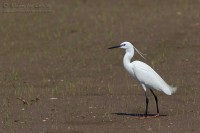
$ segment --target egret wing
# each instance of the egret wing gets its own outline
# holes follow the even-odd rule
[[[142,83],[151,88],[158,89],[156,90],[162,91],[169,95],[171,95],[173,93],[173,89],[175,91],[173,87],[169,86],[158,74],[148,65],[140,61],[135,61],[131,64],[133,65],[133,70],[136,78]]]

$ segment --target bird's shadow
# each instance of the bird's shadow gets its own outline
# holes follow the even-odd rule
[[[146,115],[144,114],[129,113],[113,113],[111,114],[122,116],[126,116],[139,117],[144,117]],[[147,117],[150,116],[155,116],[157,114],[148,114]],[[166,116],[168,115],[162,114],[158,115],[162,117]]]

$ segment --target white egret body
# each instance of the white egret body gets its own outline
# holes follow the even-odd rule
[[[142,86],[145,92],[146,100],[146,110],[145,115],[147,118],[148,107],[148,103],[149,101],[146,92],[148,87],[154,96],[156,103],[157,111],[157,115],[155,116],[159,116],[158,102],[157,98],[152,89],[155,89],[159,91],[163,91],[164,93],[168,95],[172,95],[176,90],[176,88],[169,85],[148,65],[140,61],[135,61],[131,62],[131,60],[134,55],[134,49],[144,58],[142,53],[138,50],[129,42],[124,42],[119,45],[120,46],[115,46],[108,49],[118,48],[122,48],[126,50],[125,57],[124,55],[123,62],[124,66],[128,73],[138,80]]]

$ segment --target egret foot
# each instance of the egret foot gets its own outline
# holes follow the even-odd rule
[[[154,117],[159,117],[160,116],[158,112],[155,116],[154,114]]]
[[[151,115],[147,115],[145,114],[141,116],[137,116],[136,118],[141,120],[144,119],[151,118],[155,118],[161,116],[159,114]]]

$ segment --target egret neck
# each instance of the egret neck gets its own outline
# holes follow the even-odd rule
[[[130,49],[126,49],[126,52],[123,59],[123,63],[125,68],[128,72],[130,74],[133,76],[136,76],[133,74],[134,72],[131,67],[131,60],[134,54],[134,49],[132,48],[128,48]]]

